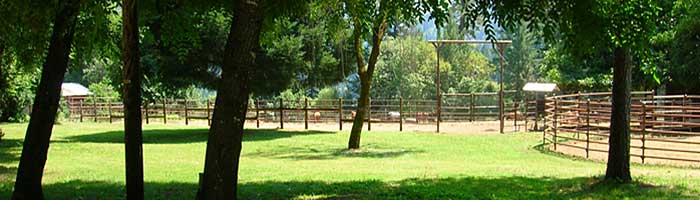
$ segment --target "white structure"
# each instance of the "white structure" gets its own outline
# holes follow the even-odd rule
[[[78,83],[63,83],[61,86],[61,94],[63,97],[84,96],[88,96],[93,95],[93,93],[89,91],[89,89]]]
[[[528,83],[525,83],[527,84],[523,87],[523,91],[534,92],[552,92],[559,89],[558,88],[557,85],[553,83],[541,83],[532,82]]]

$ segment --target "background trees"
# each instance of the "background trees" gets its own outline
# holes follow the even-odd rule
[[[393,22],[402,22],[408,24],[414,24],[423,20],[423,13],[429,13],[439,26],[445,21],[448,3],[445,1],[437,1],[419,2],[399,0],[380,0],[379,2],[365,1],[349,0],[344,2],[344,12],[349,16],[353,29],[353,41],[354,49],[357,60],[357,72],[359,76],[360,84],[360,88],[357,109],[348,144],[349,149],[360,149],[361,130],[364,122],[369,103],[370,89],[373,76],[380,53],[381,44],[388,27]],[[363,42],[365,37],[369,37],[368,42],[371,47],[366,61]]]

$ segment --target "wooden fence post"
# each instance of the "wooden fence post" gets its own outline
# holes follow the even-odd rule
[[[646,125],[646,104],[642,102],[642,114],[641,125],[642,138],[641,140],[642,144],[641,148],[642,152],[641,158],[642,162],[643,165],[645,162],[645,151],[646,145],[645,147],[646,133],[646,129],[645,131]]]
[[[554,149],[556,152],[557,146],[557,116],[557,106],[558,102],[556,98],[553,98],[554,102],[553,117],[553,143]]]
[[[280,129],[284,129],[284,115],[283,100],[281,97],[279,100],[279,105],[280,121]]]
[[[113,123],[112,118],[112,107],[111,98],[107,98],[108,104],[108,110],[109,120],[110,124]]]
[[[341,130],[342,132],[343,126],[343,102],[342,98],[339,98],[338,101],[338,110],[339,126],[339,130]]]
[[[79,119],[80,122],[83,122],[83,106],[84,98],[81,98],[79,106],[79,110],[80,114]]]
[[[529,108],[529,101],[527,97],[527,93],[525,93],[524,98],[525,99],[524,104],[525,102],[524,108],[525,106],[524,118],[525,122],[524,123],[525,131],[527,131],[529,130],[528,127]]]
[[[256,128],[259,128],[260,126],[260,117],[259,112],[260,114],[259,109],[259,100],[257,99],[255,100],[254,101],[256,113]]]
[[[97,122],[98,111],[97,110],[97,99],[95,95],[93,95],[93,110],[94,122]]]
[[[545,140],[548,127],[547,126],[547,111],[546,113],[547,107],[547,96],[545,93],[543,101],[544,103],[543,124],[543,144],[545,143],[544,139]],[[535,116],[535,125],[534,125],[536,129],[540,127],[536,126],[538,125],[537,119],[539,112],[537,106],[537,98],[535,101],[536,106],[535,111],[536,118]]]
[[[513,105],[514,121],[513,126],[514,124],[514,131],[518,131],[519,130],[517,126],[518,116],[517,117],[518,113],[517,111],[518,109],[518,104],[514,98],[513,100]]]
[[[401,97],[400,96],[399,101],[399,130],[402,131],[403,129],[403,98]]]
[[[305,129],[308,130],[308,98],[305,98],[304,101],[305,105],[304,106],[304,113],[305,113],[304,117]]]
[[[683,122],[687,122],[687,119],[685,115],[687,114],[686,106],[687,106],[688,95],[686,94],[684,94],[682,104],[683,107],[682,112],[684,116],[683,116],[682,120]]]
[[[167,98],[163,98],[163,123],[166,124],[167,124]]]
[[[470,94],[470,103],[469,107],[471,108],[469,108],[470,120],[468,121],[473,122],[474,120],[474,110],[475,108],[474,103],[474,99],[475,97],[473,92],[471,93]]]
[[[211,114],[210,106],[211,104],[210,99],[211,98],[207,97],[207,101],[206,112],[208,124],[210,127],[211,123],[211,117],[210,113]]]
[[[581,98],[581,93],[582,92],[578,91],[576,97],[576,129],[575,127],[576,133],[576,138],[579,139],[580,139],[580,132],[579,132],[581,120],[580,114]]]
[[[547,99],[545,94],[544,103],[545,112],[544,115],[544,120],[542,138],[543,138],[542,145],[544,146],[546,143],[547,130],[546,123],[547,113],[546,115],[547,105]],[[535,118],[535,122],[534,129],[537,129],[537,116],[538,112],[536,107],[535,109],[535,113],[536,117]],[[535,102],[537,101],[536,99]],[[536,106],[537,108],[537,105]]]
[[[586,158],[589,158],[590,138],[590,117],[591,113],[590,108],[590,99],[587,99],[586,113],[586,149],[585,147],[586,153]]]
[[[144,106],[144,111],[145,109],[144,113],[146,121],[146,124],[149,124],[149,117],[148,104],[149,104],[147,100]]]
[[[187,125],[189,124],[188,115],[188,102],[186,97],[184,100],[184,105],[185,103],[184,107],[185,123]]]
[[[371,114],[372,100],[370,97],[368,101],[367,113],[368,131],[371,131]]]

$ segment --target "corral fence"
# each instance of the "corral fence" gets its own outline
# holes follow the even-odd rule
[[[498,92],[488,93],[444,94],[440,105],[433,99],[370,99],[370,109],[365,120],[368,130],[372,130],[372,123],[395,123],[399,131],[403,131],[405,123],[431,126],[435,126],[437,130],[441,122],[462,122],[499,121]],[[304,123],[304,127],[308,129],[310,123],[337,123],[339,130],[343,130],[344,124],[352,123],[357,105],[357,100],[342,99],[255,99],[250,101],[247,115],[247,119],[258,127],[263,123],[279,123],[279,128],[284,128],[285,123]],[[193,121],[206,121],[210,125],[214,107],[214,99],[183,99],[166,98],[142,104],[142,116],[146,124],[155,122],[184,121],[184,124],[189,124]],[[71,119],[78,121],[112,122],[123,119],[123,104],[118,98],[97,97],[93,96],[67,100],[67,106]],[[526,129],[543,120],[543,111],[538,111],[535,99],[522,101],[517,100],[514,96],[514,91],[506,91],[507,99],[504,104],[504,120],[512,121],[512,127],[514,131]]]
[[[694,95],[666,95],[658,96],[650,92],[633,92],[630,116],[631,137],[630,154],[634,162],[691,165],[700,164],[700,96]],[[602,92],[600,93],[581,93],[546,97],[546,112],[545,123],[547,127],[543,134],[543,143],[549,143],[552,150],[588,158],[596,154],[598,158],[603,160],[607,158],[610,118],[612,111],[611,92]]]

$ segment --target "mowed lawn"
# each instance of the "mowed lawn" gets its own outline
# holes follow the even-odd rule
[[[465,134],[448,134],[397,132],[363,132],[363,151],[350,152],[345,149],[349,132],[247,130],[241,160],[239,183],[239,196],[243,199],[621,199],[700,199],[700,169],[656,166],[633,165],[631,170],[637,183],[619,186],[597,182],[605,170],[605,164],[566,157],[540,151],[541,133],[493,134],[470,133],[465,127]],[[55,126],[44,176],[45,195],[49,199],[124,199],[124,148],[122,141],[121,123],[65,123]],[[207,126],[161,125],[144,125],[144,155],[146,190],[147,199],[193,199],[197,189],[198,174],[203,168]],[[0,144],[0,199],[10,199],[26,124],[1,124],[0,128],[7,134]]]

